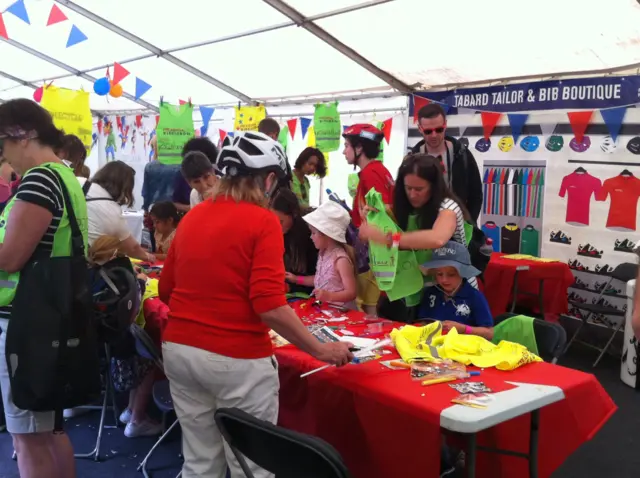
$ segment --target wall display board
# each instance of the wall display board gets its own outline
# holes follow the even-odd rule
[[[415,117],[416,108],[435,100],[448,110],[447,134],[466,142],[482,174],[484,198],[480,226],[493,241],[494,251],[538,255],[567,262],[576,280],[569,291],[569,299],[586,303],[598,302],[597,296],[609,280],[609,274],[619,263],[637,261],[633,248],[640,242],[638,210],[640,195],[640,110],[634,106],[640,102],[640,77],[629,76],[544,82],[423,94],[411,102],[410,117]],[[626,311],[627,305],[624,296],[626,285],[614,281],[599,303]],[[410,120],[408,147],[413,146],[422,138],[416,124]],[[608,326],[616,323],[617,318],[599,315],[592,321]],[[570,306],[569,315],[580,319],[581,311]],[[504,102],[499,90],[509,92],[509,103]]]

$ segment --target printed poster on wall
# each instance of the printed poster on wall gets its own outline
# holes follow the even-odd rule
[[[165,102],[161,102],[160,107],[160,116],[156,131],[157,137],[158,157],[158,161],[163,164],[181,164],[181,152],[185,142],[194,136],[193,109],[193,105],[189,103],[185,103],[181,105],[172,105]]]
[[[314,126],[316,143],[316,147],[324,153],[336,152],[340,147],[342,131],[339,112],[338,111],[338,102],[332,102],[334,103],[320,104],[315,105],[314,122]]]
[[[247,106],[235,107],[235,114],[234,130],[239,131],[257,131],[259,123],[266,117],[266,110],[263,104],[259,106]]]
[[[52,115],[55,125],[67,134],[72,134],[78,137],[82,142],[89,152],[92,146],[92,130],[93,126],[89,100],[89,92],[72,90],[53,86],[44,87],[41,106],[48,110]]]

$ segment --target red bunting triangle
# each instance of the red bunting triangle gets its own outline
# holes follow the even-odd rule
[[[382,131],[386,140],[387,144],[389,144],[392,126],[393,118],[390,118],[382,122]]]
[[[125,68],[118,63],[114,63],[112,84],[114,85],[119,83],[131,73]]]
[[[142,115],[137,115],[135,118],[135,123],[138,128],[142,128]]]
[[[298,120],[297,118],[294,118],[287,121],[287,125],[292,139],[294,138],[297,126]]]
[[[493,132],[498,122],[502,116],[502,113],[490,112],[481,112],[481,117],[483,128],[483,132],[484,138],[488,140]]]
[[[102,134],[103,128],[103,123],[102,118],[100,118],[97,123],[97,127],[99,135],[100,134]]]
[[[8,35],[4,21],[2,13],[0,13],[0,36],[4,37],[5,39],[9,39]]]
[[[160,118],[159,114],[158,116],[157,114],[155,117],[156,126],[158,125]]]
[[[580,143],[583,141],[586,130],[589,124],[593,114],[592,109],[587,111],[583,111],[569,112],[567,113],[571,127],[577,142]]]
[[[187,103],[187,102],[181,99],[179,101],[179,105],[183,105]]]
[[[414,118],[414,123],[418,123],[418,113],[421,108],[431,103],[432,102],[428,99],[417,95],[413,95]]]
[[[220,144],[222,144],[227,136],[227,132],[221,129],[219,130]]]
[[[68,20],[68,18],[62,10],[58,6],[54,4],[51,9],[49,17],[46,26],[54,25],[55,24]]]

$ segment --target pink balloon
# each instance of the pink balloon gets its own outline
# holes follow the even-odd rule
[[[43,95],[43,87],[40,87],[36,89],[33,94],[33,99],[38,103],[40,103],[42,99]]]

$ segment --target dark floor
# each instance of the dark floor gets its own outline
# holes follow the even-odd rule
[[[640,395],[620,381],[620,361],[606,356],[594,373],[620,409],[602,429],[591,442],[585,444],[554,474],[552,478],[589,478],[594,477],[637,478],[640,467],[640,455],[633,452],[640,444],[640,415],[638,406]],[[141,473],[136,472],[136,467],[155,441],[147,438],[126,439],[121,428],[105,430],[102,448],[104,456],[103,461],[98,463],[86,460],[78,460],[78,477],[104,478],[109,477],[127,478],[142,477]],[[181,459],[178,432],[168,442],[161,446],[151,461],[149,469],[152,473],[153,478],[174,478],[180,470]],[[98,412],[93,413],[73,419],[69,423],[68,431],[77,451],[89,451],[95,441]],[[12,448],[10,436],[3,432],[0,436],[0,478],[18,478],[16,463],[11,460]],[[595,358],[594,352],[576,345],[559,364],[591,373],[591,364]]]

